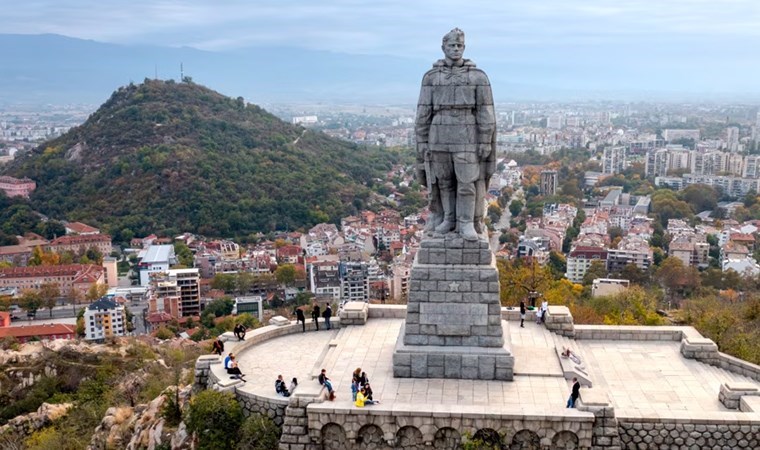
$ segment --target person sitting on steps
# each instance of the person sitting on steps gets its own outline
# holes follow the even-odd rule
[[[328,391],[328,400],[332,401],[336,398],[333,388],[332,384],[326,373],[326,369],[322,369],[320,374],[318,378],[319,383],[324,386]]]

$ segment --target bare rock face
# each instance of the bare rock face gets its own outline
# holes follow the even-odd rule
[[[50,425],[52,422],[68,413],[69,409],[73,406],[72,403],[55,404],[43,403],[36,412],[31,413],[13,418],[6,424],[0,428],[0,435],[8,432],[20,436],[28,436],[46,426]]]
[[[68,161],[76,162],[81,161],[83,151],[85,151],[87,147],[85,143],[80,142],[75,145],[67,150],[65,156]]]
[[[128,450],[148,449],[152,450],[161,445],[169,444],[171,449],[176,450],[189,449],[191,445],[191,438],[182,422],[176,430],[167,427],[165,419],[160,415],[167,400],[167,395],[174,395],[168,390],[147,404],[139,405],[135,407],[113,407],[108,409],[100,424],[96,429],[87,450],[104,450],[112,448],[122,448]],[[191,387],[189,386],[180,390],[180,403],[182,407],[188,401]]]

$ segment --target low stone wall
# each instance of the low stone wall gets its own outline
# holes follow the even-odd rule
[[[368,317],[371,319],[378,318],[389,318],[404,319],[406,316],[407,305],[403,305],[369,304],[369,313]]]
[[[275,424],[279,427],[283,426],[287,408],[289,403],[289,399],[283,397],[275,398],[257,395],[251,392],[247,392],[238,387],[235,391],[236,397],[242,407],[246,417],[252,414],[258,413],[266,416],[273,420]]]
[[[653,326],[617,326],[595,325],[579,325],[575,324],[574,329],[575,333],[574,338],[577,340],[621,340],[644,341],[680,341],[684,335],[684,329],[689,327]]]
[[[312,445],[323,450],[345,450],[377,448],[451,450],[458,449],[465,433],[510,448],[534,448],[591,449],[592,445],[593,414],[571,409],[553,413],[516,408],[512,409],[504,405],[474,406],[460,406],[456,412],[447,405],[426,405],[426,412],[414,405],[395,405],[386,409],[381,404],[358,409],[348,404],[326,403],[308,405],[308,429]]]

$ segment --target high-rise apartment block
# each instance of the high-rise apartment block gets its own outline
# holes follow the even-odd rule
[[[606,174],[614,174],[623,172],[626,166],[626,148],[623,146],[614,146],[612,147],[605,147],[603,154],[602,168],[602,172]]]
[[[548,170],[546,171],[542,171],[540,175],[540,181],[539,186],[541,195],[547,196],[549,195],[553,195],[557,192],[558,175],[557,171]]]
[[[728,127],[726,130],[726,137],[727,135],[726,144],[726,148],[731,152],[737,152],[739,149],[739,127]]]

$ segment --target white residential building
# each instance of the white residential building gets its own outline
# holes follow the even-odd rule
[[[114,301],[102,297],[101,299],[89,305],[84,314],[85,339],[91,341],[98,341],[119,336],[124,336],[127,331],[127,322],[125,308]]]

